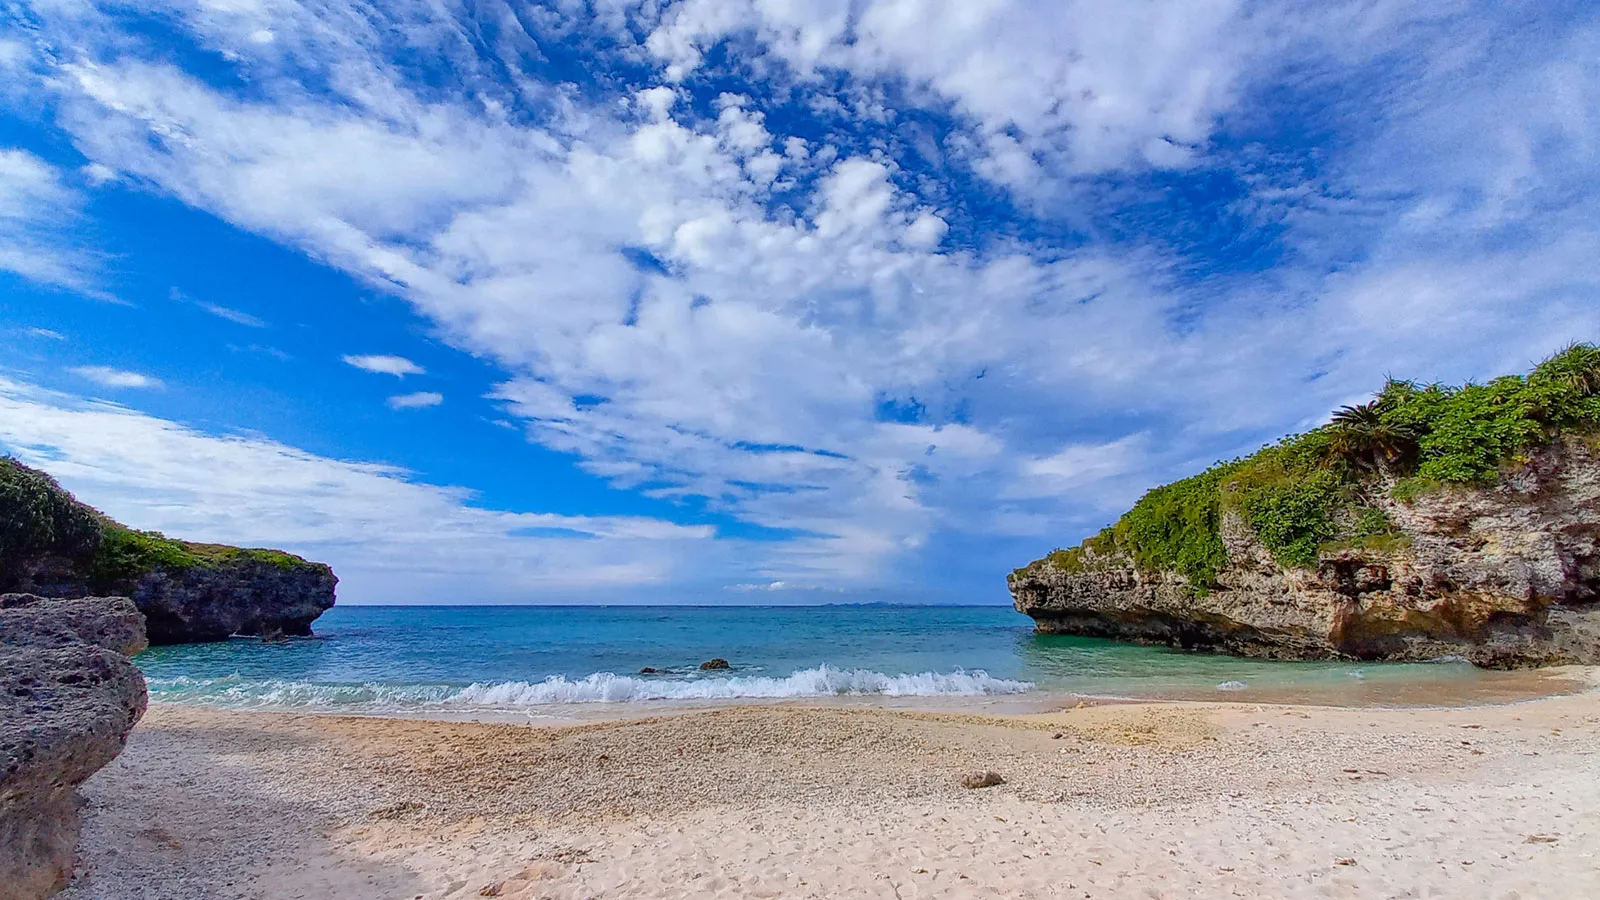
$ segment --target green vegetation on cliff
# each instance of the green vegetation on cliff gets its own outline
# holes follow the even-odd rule
[[[1221,463],[1198,475],[1151,490],[1118,521],[1078,547],[1055,551],[1044,559],[1069,571],[1078,571],[1109,555],[1126,555],[1142,570],[1180,572],[1200,591],[1211,585],[1228,559],[1221,535],[1223,516],[1236,513],[1282,566],[1311,567],[1322,552],[1353,547],[1387,551],[1406,544],[1380,507],[1381,499],[1407,501],[1425,492],[1450,487],[1493,484],[1504,470],[1525,463],[1535,451],[1564,436],[1600,434],[1600,347],[1576,343],[1537,366],[1527,376],[1505,376],[1481,385],[1445,386],[1390,380],[1371,403],[1339,410],[1328,425],[1287,438],[1248,457]]]
[[[73,558],[82,558],[93,552],[100,540],[102,517],[90,508],[78,502],[45,473],[24,466],[9,457],[0,457],[0,587],[15,576],[15,568],[26,558],[46,553],[52,553]]]
[[[197,568],[256,563],[287,570],[314,565],[299,557],[279,551],[185,542],[168,538],[158,532],[128,529],[79,501],[45,473],[26,466],[9,457],[0,457],[0,592],[12,588],[28,561],[53,556],[68,562],[72,573],[94,592],[122,590],[142,576],[153,571],[179,572]]]

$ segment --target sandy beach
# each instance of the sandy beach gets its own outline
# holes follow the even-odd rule
[[[1506,705],[1403,710],[1177,702],[1088,706],[1023,717],[817,707],[743,707],[561,727],[234,712],[161,705],[152,708],[123,755],[85,785],[89,808],[78,879],[67,900],[288,898],[941,897],[1318,897],[1582,898],[1600,895],[1600,694],[1590,691]],[[1006,783],[976,790],[960,786],[964,773],[998,772]]]

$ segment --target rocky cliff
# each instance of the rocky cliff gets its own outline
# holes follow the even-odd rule
[[[71,878],[80,823],[80,799],[75,788],[119,753],[146,706],[146,687],[140,674],[127,657],[146,646],[142,617],[130,601],[122,598],[49,599],[26,595],[0,594],[0,896],[13,900],[44,897],[66,885]]]
[[[1564,379],[1554,387],[1535,373],[1496,381],[1499,398],[1521,401],[1537,389],[1539,403],[1491,403],[1470,391],[1393,383],[1369,407],[1353,408],[1329,426],[1152,492],[1121,521],[1079,546],[1055,552],[1011,574],[1009,584],[1016,608],[1034,618],[1040,632],[1097,636],[1262,657],[1421,660],[1456,654],[1482,666],[1511,667],[1570,663],[1600,664],[1600,449],[1593,424],[1600,422],[1599,380]],[[1487,450],[1460,436],[1514,435]],[[1419,402],[1435,407],[1422,415],[1408,405]],[[1521,431],[1507,427],[1526,420],[1538,426]]]
[[[177,541],[156,533],[127,529],[78,501],[45,474],[10,459],[0,458],[0,590],[63,598],[96,594],[129,596],[147,619],[149,641],[159,644],[220,640],[235,634],[271,636],[310,634],[312,621],[334,604],[337,579],[329,567],[284,552]]]

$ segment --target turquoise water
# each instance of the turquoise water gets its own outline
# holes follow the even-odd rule
[[[1505,676],[1457,662],[1418,664],[1286,663],[1194,654],[1092,639],[1034,635],[1029,620],[1006,607],[393,607],[336,607],[316,622],[317,637],[270,644],[244,637],[221,643],[153,648],[137,657],[155,701],[249,708],[305,708],[359,712],[461,712],[563,708],[623,703],[652,705],[806,698],[996,698],[1035,699],[1072,695],[1103,697],[1300,698],[1339,703],[1465,702],[1501,692]],[[715,656],[731,661],[728,671],[701,671],[697,664]],[[648,665],[661,674],[637,674]]]

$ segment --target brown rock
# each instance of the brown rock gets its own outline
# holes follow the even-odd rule
[[[730,669],[730,663],[725,659],[719,658],[714,658],[701,663],[699,668],[703,670],[713,670]]]
[[[968,773],[961,778],[961,784],[963,788],[972,789],[977,789],[995,786],[1005,783],[1004,778],[995,772],[986,770]]]

